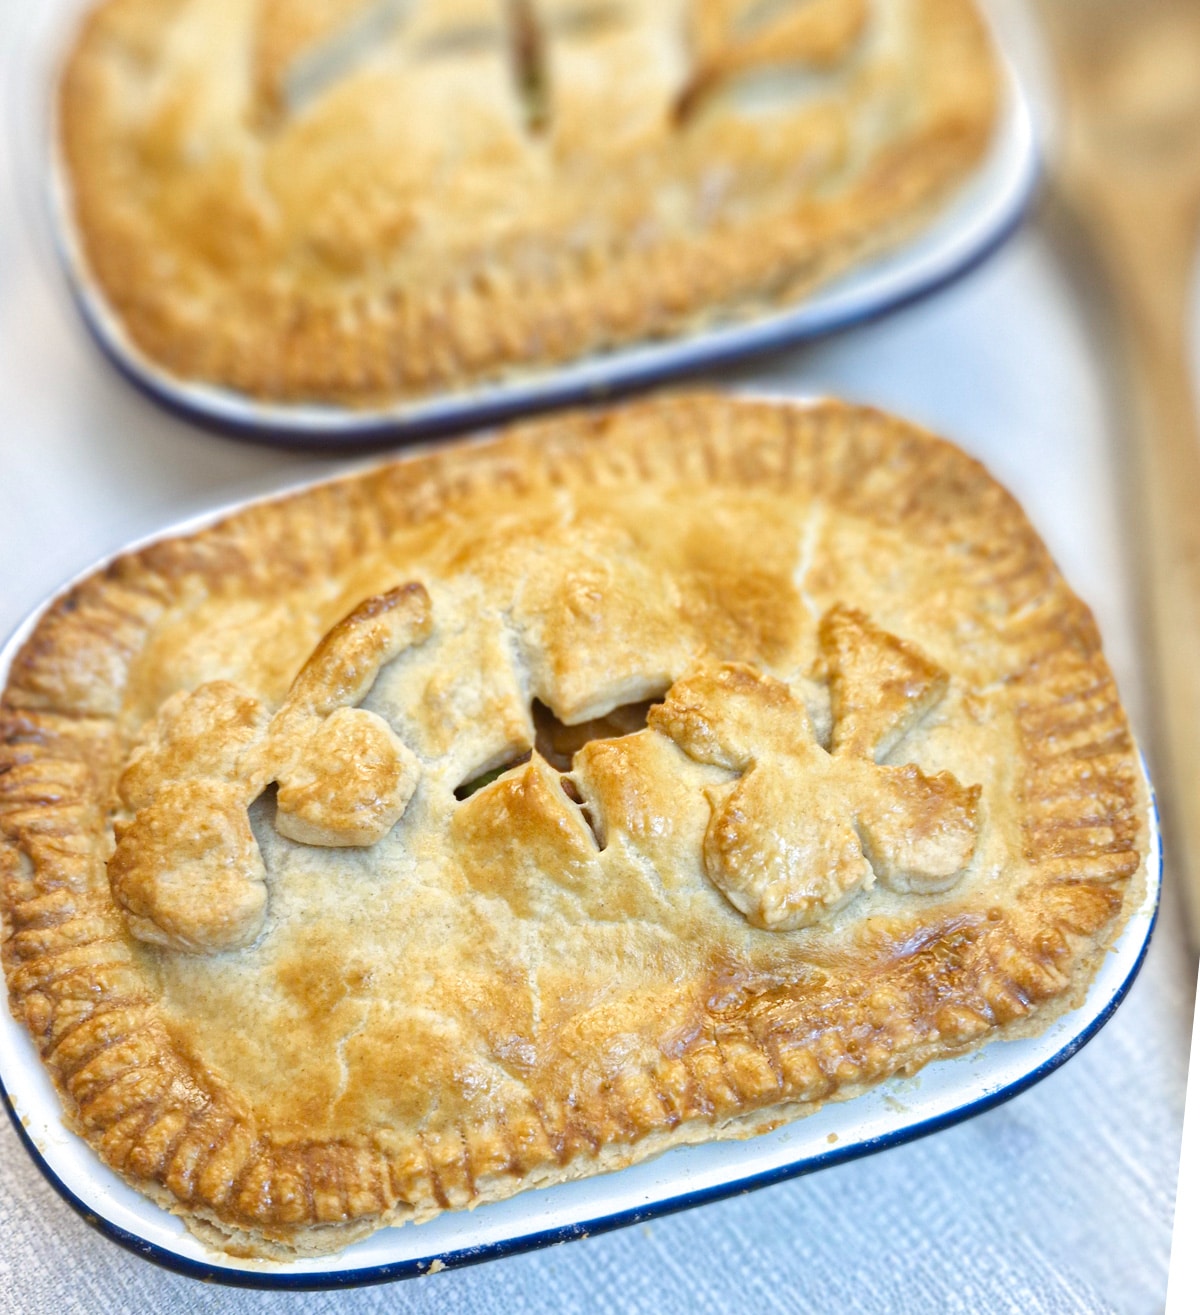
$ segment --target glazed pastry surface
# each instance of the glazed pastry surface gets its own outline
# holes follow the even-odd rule
[[[285,1255],[335,1249],[373,1229],[627,1164],[680,1142],[749,1134],[986,1040],[1033,1031],[1076,1003],[1144,885],[1147,801],[1135,749],[1092,622],[1013,500],[963,452],[901,421],[831,402],[803,407],[692,395],[546,420],[248,508],[207,529],[123,556],[54,603],[14,662],[0,708],[0,855],[9,1000],[40,1048],[73,1125],[113,1167],[215,1244],[241,1253]]]

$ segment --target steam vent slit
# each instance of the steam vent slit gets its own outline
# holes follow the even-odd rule
[[[540,134],[548,127],[550,114],[550,86],[545,44],[545,33],[539,20],[533,0],[508,0],[510,47],[514,83],[521,106],[525,128],[532,134]]]
[[[531,750],[470,778],[454,789],[455,799],[461,802],[493,782],[502,775],[514,768],[530,761]]]
[[[509,771],[529,761],[534,751],[561,775],[563,792],[580,808],[601,849],[605,847],[604,838],[574,782],[563,774],[570,772],[575,754],[593,740],[622,738],[645,729],[649,711],[655,704],[655,700],[616,707],[602,717],[575,725],[564,724],[548,706],[534,699],[531,710],[535,731],[534,750],[521,753],[499,764],[474,773],[454,789],[457,801],[464,801]]]

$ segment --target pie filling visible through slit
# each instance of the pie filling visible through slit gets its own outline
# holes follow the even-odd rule
[[[0,855],[9,1000],[35,1038],[74,1126],[111,1166],[214,1244],[240,1254],[288,1256],[332,1250],[376,1229],[626,1164],[683,1142],[750,1134],[993,1038],[1031,1033],[1077,1003],[1144,882],[1147,799],[1133,744],[1087,609],[1069,591],[1015,503],[970,458],[901,421],[832,403],[806,408],[686,396],[516,428],[487,444],[448,448],[240,512],[211,528],[125,556],[54,603],[14,662],[0,712]]]
[[[571,361],[609,348],[688,332],[795,303],[818,284],[917,232],[980,162],[991,138],[1001,92],[997,63],[972,0],[381,0],[101,0],[84,19],[61,75],[59,136],[70,210],[89,278],[137,351],[179,380],[213,383],[266,399],[379,406]]]

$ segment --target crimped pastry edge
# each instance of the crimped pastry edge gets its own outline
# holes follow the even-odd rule
[[[1004,519],[1015,523],[1018,539],[1025,539],[1025,554],[1050,572],[1050,577],[1056,584],[1073,630],[1080,628],[1078,638],[1096,661],[1102,678],[1111,686],[1086,610],[1066,589],[1016,504],[969,457],[911,427],[863,408],[849,408],[830,402],[803,409],[730,401],[713,397],[684,397],[641,405],[606,415],[578,415],[522,427],[495,442],[472,449],[460,449],[434,453],[314,488],[285,500],[256,504],[230,521],[216,524],[189,541],[172,541],[166,545],[153,544],[130,557],[118,559],[98,576],[93,576],[52,605],[13,666],[18,672],[16,683],[17,702],[7,698],[4,710],[10,741],[16,725],[18,743],[28,743],[28,735],[21,732],[22,725],[28,729],[39,716],[45,716],[46,688],[31,689],[27,679],[23,688],[20,667],[25,666],[25,677],[32,676],[55,650],[55,645],[38,644],[38,634],[50,619],[65,626],[68,634],[82,623],[79,595],[97,587],[119,605],[116,613],[128,619],[129,594],[121,580],[122,569],[129,570],[138,559],[159,557],[168,566],[173,553],[186,552],[187,545],[202,543],[210,535],[228,534],[231,525],[253,523],[257,517],[277,518],[285,508],[294,512],[306,498],[318,500],[332,491],[352,496],[356,488],[387,481],[388,473],[424,469],[431,479],[438,468],[448,471],[464,461],[481,466],[480,474],[520,480],[520,472],[511,459],[523,450],[526,457],[548,444],[559,449],[557,456],[569,465],[572,451],[583,468],[578,477],[586,480],[589,457],[618,472],[617,477],[628,477],[631,451],[628,431],[622,440],[621,428],[632,428],[634,441],[638,437],[638,424],[664,422],[668,432],[688,421],[698,424],[703,420],[727,430],[741,423],[778,428],[782,418],[784,431],[795,441],[794,425],[808,424],[810,428],[855,429],[873,433],[885,446],[888,438],[902,446],[925,448],[925,453],[954,468],[951,475],[963,486],[962,497],[971,486],[979,483],[990,494],[988,514],[1004,513]],[[1121,882],[1125,890],[1118,907],[1099,923],[1092,935],[1074,947],[1070,979],[1043,999],[1034,1013],[1018,1013],[981,1038],[990,1039],[997,1035],[1023,1035],[1042,1030],[1055,1017],[1076,1005],[1083,996],[1094,967],[1123,924],[1137,896],[1139,882],[1144,882],[1144,861]],[[731,473],[751,482],[756,478],[772,478],[768,453],[764,450],[754,455],[752,443],[740,448],[728,432],[714,436],[710,431],[702,443],[704,460],[722,456],[735,467]],[[614,1167],[640,1159],[678,1141],[693,1140],[693,1131],[700,1126],[699,1140],[712,1135],[712,1127],[695,1121],[683,1124],[662,1137],[661,1144],[652,1130],[631,1148],[618,1146],[611,1152],[615,1157]],[[780,1109],[794,1105],[798,1114],[815,1108],[835,1094],[852,1094],[858,1088],[852,1083],[839,1093],[826,1093],[816,1100],[801,1100],[768,1106],[765,1111],[750,1107],[721,1122],[737,1130],[738,1121],[754,1121],[757,1117],[778,1122]],[[1146,800],[1144,781],[1125,728],[1126,748],[1121,752],[1134,768],[1129,811],[1136,817],[1144,817]],[[244,1229],[227,1217],[220,1226],[233,1229],[235,1235],[257,1240],[250,1244],[270,1251],[278,1245],[277,1228]],[[915,1060],[916,1051],[911,1051],[908,1059],[888,1071],[926,1062],[928,1058],[959,1053],[983,1042],[968,1038],[956,1044],[938,1044],[931,1053]],[[80,709],[53,733],[69,741],[83,728],[83,740],[96,711],[93,707],[80,716]],[[503,1180],[479,1194],[477,1201],[500,1198],[529,1183],[531,1176],[541,1179],[541,1170],[535,1170],[517,1181]],[[331,1238],[328,1224],[314,1224],[310,1230],[291,1230],[288,1255],[308,1248],[303,1238]],[[1,853],[7,877],[20,876],[22,864],[11,841]],[[6,960],[12,969],[11,940],[13,907],[6,898],[4,909],[6,940]],[[570,1161],[565,1165],[545,1167],[545,1181],[558,1181],[575,1175]],[[74,1102],[62,1074],[54,1075],[68,1106]],[[20,1018],[18,994],[10,979],[10,1002]],[[11,831],[14,800],[10,797],[3,811]],[[688,460],[689,453],[673,451],[673,460]],[[6,767],[21,766],[21,762],[13,762],[10,743]],[[346,1233],[337,1234],[337,1247],[350,1240]],[[1124,726],[1123,715],[1116,704],[1118,728]],[[762,448],[771,448],[770,434],[757,434],[767,439]],[[716,455],[711,449],[713,443],[726,450]],[[589,1172],[608,1166],[592,1162]],[[3,784],[12,787],[15,781],[11,773]],[[887,1074],[874,1074],[871,1084]],[[644,452],[639,451],[636,461],[644,460]],[[200,1202],[201,1217],[208,1212]],[[775,433],[775,445],[780,442],[780,433]],[[417,1208],[412,1213],[433,1213]],[[1146,836],[1142,835],[1143,861]],[[27,798],[15,802],[28,806]],[[10,695],[15,691],[10,677]],[[133,1182],[137,1175],[125,1174]],[[146,1191],[144,1180],[137,1184]],[[677,449],[681,438],[673,439]],[[555,429],[564,431],[555,438]],[[49,764],[42,758],[41,768]],[[122,1173],[122,1165],[113,1165]]]
[[[836,1092],[823,1101],[790,1103],[733,1116],[719,1125],[695,1123],[655,1135],[632,1147],[604,1147],[594,1162],[576,1161],[566,1166],[548,1167],[523,1182],[501,1180],[485,1185],[468,1210],[508,1200],[527,1191],[542,1190],[596,1175],[616,1173],[684,1147],[718,1141],[747,1140],[816,1114],[828,1105],[852,1102],[878,1084],[872,1083]],[[199,1215],[184,1219],[193,1235],[216,1252],[237,1257],[264,1258],[285,1262],[301,1257],[331,1256],[382,1228],[425,1223],[442,1212],[418,1216],[407,1210],[347,1225],[324,1225],[309,1230],[297,1246],[282,1246],[255,1232],[230,1228],[215,1217]],[[911,1072],[916,1075],[928,1063],[965,1058],[988,1045],[1040,1035],[1061,1017],[1083,1005],[1090,983],[1084,979],[1070,995],[1063,996],[1031,1018],[1021,1019],[957,1051],[940,1053],[912,1063]],[[1087,969],[1089,979],[1125,928],[1115,925],[1107,941],[1097,946]],[[144,1192],[170,1213],[180,1214],[179,1204],[161,1190],[147,1191],[145,1184],[125,1178],[136,1189]],[[1145,881],[1130,887],[1130,907],[1137,907],[1145,888]],[[908,1076],[909,1070],[897,1070],[896,1077]]]

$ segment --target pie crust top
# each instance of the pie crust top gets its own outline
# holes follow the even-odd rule
[[[995,58],[973,0],[104,0],[85,19],[63,68],[59,129],[76,227],[90,274],[136,348],[179,379],[216,383],[267,399],[381,405],[591,353],[794,302],[820,281],[913,232],[983,156],[995,120],[999,82]]]
[[[629,1163],[678,1143],[751,1133],[993,1038],[1035,1031],[1075,1004],[1144,885],[1148,801],[1135,749],[1088,610],[1070,591],[1014,500],[959,449],[881,413],[830,402],[806,407],[683,394],[614,411],[558,417],[252,506],[209,528],[124,555],[53,603],[14,661],[0,710],[0,854],[8,993],[56,1081],[70,1122],[115,1169],[220,1247],[277,1256],[333,1249],[375,1228]]]

